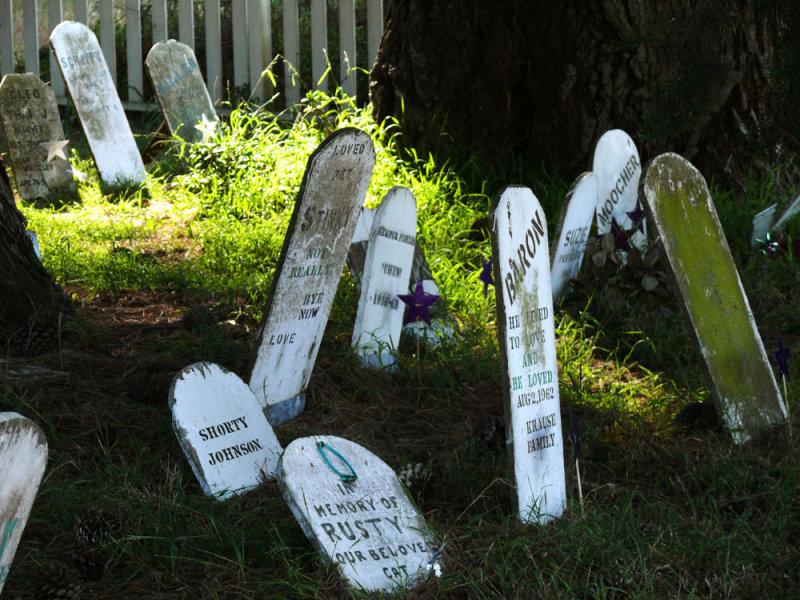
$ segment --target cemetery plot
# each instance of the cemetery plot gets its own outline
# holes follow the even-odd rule
[[[559,299],[564,292],[569,281],[576,278],[582,262],[597,199],[597,177],[592,173],[584,173],[576,181],[566,198],[554,237],[555,244],[551,250],[551,284],[554,302]]]
[[[170,389],[169,402],[173,416],[173,426],[182,448],[205,494],[223,500],[254,487],[276,475],[278,460],[282,449],[264,414],[260,404],[250,389],[237,375],[214,364],[201,362],[191,365],[176,375]]]
[[[66,142],[55,96],[53,90],[32,73],[5,75],[0,83],[0,121],[9,151],[17,189],[22,199],[51,198],[63,193],[73,194],[77,191],[67,156]]]
[[[373,144],[367,134],[350,127],[333,133],[317,149],[309,160],[278,264],[259,337],[259,342],[249,385],[265,408],[270,422],[277,424],[290,420],[303,410],[305,399],[304,391],[309,381],[359,214],[365,197],[375,160]]]
[[[196,126],[206,121],[214,130],[218,124],[216,113],[193,51],[190,47],[175,40],[157,42],[148,53],[145,63],[164,117],[171,133],[190,143],[203,140],[203,127]]]
[[[610,231],[614,219],[623,230],[629,231],[635,229],[630,238],[631,245],[643,250],[647,245],[646,225],[643,211],[637,208],[638,187],[641,174],[641,166],[638,152],[632,139],[623,130],[610,130],[603,134],[596,144],[593,162],[593,171],[597,177],[597,192],[596,221],[598,233],[602,234]]]
[[[42,432],[37,425],[28,419],[14,412],[0,412],[0,593],[3,587],[24,529],[47,463],[47,442]]]
[[[135,142],[126,116],[95,34],[85,25],[75,22],[62,22],[52,32],[50,41],[69,95],[74,106],[102,181],[106,185],[116,188],[139,185],[144,182],[146,175],[144,166]]]
[[[667,258],[680,298],[690,322],[690,326],[709,374],[722,417],[736,442],[743,443],[765,427],[782,423],[786,416],[786,411],[752,314],[704,178],[690,163],[677,154],[667,153],[655,158],[648,168],[643,187],[649,217],[658,234],[663,253]]]
[[[287,446],[279,465],[278,480],[281,491],[303,531],[319,552],[337,564],[339,571],[351,586],[368,591],[394,591],[412,586],[432,570],[438,571],[437,554],[430,531],[420,513],[408,498],[405,490],[392,469],[371,452],[348,440],[333,436],[315,436],[297,439]]]
[[[411,267],[415,252],[417,215],[414,197],[407,188],[395,187],[388,192],[374,215],[365,262],[364,274],[352,340],[352,346],[364,364],[375,366],[391,366],[396,362],[395,353],[401,333],[404,307],[396,295],[407,292]]]
[[[492,231],[494,270],[497,278],[495,287],[498,311],[498,334],[503,366],[508,448],[517,496],[517,515],[524,522],[546,522],[561,515],[565,509],[566,494],[555,338],[546,223],[544,212],[530,189],[518,186],[509,186],[501,193],[493,208],[494,218]]]

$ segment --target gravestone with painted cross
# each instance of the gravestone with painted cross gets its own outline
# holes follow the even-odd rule
[[[566,493],[553,308],[546,222],[544,212],[531,190],[520,186],[509,186],[502,191],[493,208],[492,234],[499,346],[501,353],[505,401],[508,451],[516,490],[518,518],[523,521],[544,523],[561,515],[565,509]]]
[[[17,189],[22,199],[54,198],[61,194],[75,194],[76,188],[71,167],[67,157],[67,146],[55,96],[53,90],[32,73],[5,75],[0,83],[0,121],[8,149]]]
[[[650,221],[656,231],[695,339],[710,377],[714,394],[724,421],[737,443],[743,443],[765,428],[782,423],[786,417],[786,410],[753,317],[752,313],[704,178],[694,166],[677,154],[668,153],[659,156],[649,164],[643,186],[643,192]]]
[[[112,188],[121,188],[140,185],[144,182],[146,175],[144,166],[104,57],[95,35],[87,26],[80,23],[67,21],[60,24],[54,29],[50,37],[50,43],[56,57],[58,65],[96,165],[101,181]]]
[[[275,478],[279,459],[282,449],[258,401],[248,385],[235,374],[215,364],[202,362],[190,365],[177,374],[172,383],[169,394],[169,402],[173,417],[172,424],[180,444],[205,494],[223,500],[253,488],[266,480]]]
[[[157,42],[148,53],[145,64],[165,120],[171,133],[177,136],[188,143],[192,143],[203,140],[205,128],[216,129],[218,122],[214,108],[194,53],[190,47],[175,40]],[[208,124],[204,129],[203,122]]]
[[[336,436],[314,436],[297,439],[287,446],[279,464],[278,481],[282,493],[303,531],[318,551],[336,564],[340,573],[352,587],[371,592],[382,591],[397,591],[413,586],[432,571],[438,575],[437,548],[433,543],[431,532],[392,469],[376,456],[358,444]]]
[[[585,248],[595,210],[597,195],[597,177],[592,173],[584,173],[576,181],[566,198],[553,238],[554,244],[551,250],[551,282],[554,303],[566,290],[569,281],[576,278],[582,262]]]
[[[3,587],[24,529],[47,463],[47,442],[40,428],[30,420],[14,412],[0,412],[0,593]]]
[[[278,263],[266,307],[249,385],[263,405],[271,422],[276,424],[291,420],[304,409],[305,389],[308,384],[358,218],[367,190],[375,160],[374,147],[368,135],[356,129],[346,128],[333,133],[321,144],[309,159]]]
[[[417,212],[414,197],[407,188],[395,187],[386,194],[374,215],[371,228],[358,307],[352,339],[352,346],[363,363],[372,366],[394,366],[402,326],[404,306],[396,296],[407,292],[416,243]]]
[[[634,230],[630,238],[631,245],[643,250],[647,246],[646,224],[643,211],[637,207],[638,190],[641,173],[641,167],[639,155],[634,143],[628,134],[621,130],[610,130],[602,135],[596,145],[593,160],[593,171],[597,178],[597,192],[596,221],[598,233],[602,234],[611,231],[613,219],[625,231]]]

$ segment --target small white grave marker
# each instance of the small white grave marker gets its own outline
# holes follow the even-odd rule
[[[402,326],[404,307],[396,295],[407,293],[416,240],[417,211],[414,197],[407,188],[395,187],[387,193],[374,215],[365,262],[364,273],[352,340],[353,348],[364,363],[371,366],[393,366],[396,360],[395,352],[398,345]]]
[[[120,100],[95,34],[85,24],[67,21],[59,24],[51,33],[50,42],[77,114],[102,181],[112,187],[136,186],[144,182],[146,175],[145,169]]]
[[[278,461],[282,449],[257,400],[250,388],[235,374],[215,364],[202,362],[188,366],[174,377],[169,394],[169,402],[173,416],[173,426],[182,448],[205,494],[222,500],[255,487],[264,481],[276,477]]]
[[[561,515],[566,506],[566,493],[556,351],[549,263],[547,227],[544,212],[531,190],[520,186],[509,186],[500,194],[493,209],[494,218],[492,231],[494,272],[497,276],[495,287],[498,311],[498,334],[504,373],[508,451],[517,492],[517,514],[523,522],[546,522]]]
[[[71,167],[67,157],[66,143],[54,91],[32,73],[5,75],[0,83],[0,120],[8,148],[17,189],[21,197],[26,200],[52,197],[60,193],[74,194],[76,190]]]
[[[303,410],[305,401],[304,391],[310,378],[361,207],[365,197],[375,160],[374,147],[368,135],[354,128],[347,128],[335,132],[324,141],[310,157],[278,264],[259,337],[258,347],[250,380],[250,386],[265,408],[270,423],[278,424],[292,419]]]
[[[559,299],[565,290],[569,281],[576,278],[582,262],[597,199],[597,177],[592,173],[584,173],[578,178],[567,196],[554,237],[555,244],[551,250],[551,259],[552,265],[551,278],[554,302]]]
[[[755,215],[752,222],[753,227],[751,235],[751,248],[755,248],[758,246],[759,240],[766,240],[766,234],[770,232],[776,211],[778,205],[774,204]]]
[[[0,412],[0,593],[3,587],[24,529],[47,463],[47,442],[42,432],[34,422],[14,412]]]
[[[304,532],[319,552],[337,564],[340,573],[354,587],[369,591],[398,591],[413,585],[432,571],[438,570],[437,555],[428,526],[414,505],[392,469],[371,452],[348,440],[333,436],[316,436],[297,439],[288,445],[279,463],[278,482],[283,495]]]

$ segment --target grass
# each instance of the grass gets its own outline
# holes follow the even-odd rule
[[[193,362],[210,359],[245,377],[257,327],[307,158],[329,132],[348,125],[371,134],[378,158],[366,201],[374,206],[394,184],[410,187],[419,205],[419,237],[448,309],[460,323],[461,336],[453,343],[418,354],[414,341],[401,341],[398,370],[389,374],[362,369],[349,347],[358,293],[348,273],[344,273],[309,388],[306,412],[275,431],[284,446],[297,437],[319,433],[337,434],[365,445],[398,471],[408,463],[423,463],[427,474],[409,490],[445,548],[443,576],[399,595],[408,598],[710,598],[790,597],[799,574],[800,456],[781,429],[738,447],[711,420],[681,425],[677,417],[697,400],[710,401],[710,392],[676,300],[666,287],[647,294],[637,286],[642,273],[631,268],[618,276],[586,267],[573,291],[555,308],[562,416],[571,405],[582,424],[584,517],[580,510],[571,448],[565,448],[569,501],[565,516],[545,526],[520,524],[514,516],[502,425],[502,389],[492,293],[486,300],[477,274],[491,244],[472,225],[487,214],[494,193],[505,183],[528,184],[543,203],[551,233],[572,177],[549,165],[498,165],[460,148],[420,157],[403,147],[398,129],[378,126],[346,98],[310,94],[302,117],[288,123],[262,111],[234,110],[218,138],[177,155],[170,149],[149,166],[148,190],[113,199],[102,194],[86,150],[78,144],[71,162],[90,177],[80,188],[81,201],[60,206],[22,205],[31,229],[37,230],[46,267],[73,298],[80,315],[65,325],[61,352],[34,359],[37,365],[68,372],[69,378],[23,380],[4,373],[0,407],[32,418],[45,430],[50,450],[48,468],[4,590],[9,597],[32,598],[38,585],[83,552],[72,527],[88,508],[105,511],[119,526],[110,545],[114,557],[99,580],[82,582],[85,598],[358,598],[313,551],[273,483],[222,504],[203,496],[170,426],[167,392],[174,373]],[[748,223],[753,213],[779,198],[780,170],[772,178],[741,191],[711,187],[767,350],[775,347],[777,329],[790,347],[799,340],[797,225],[792,223],[775,254],[750,251]],[[604,300],[610,288],[622,299],[613,306]],[[789,405],[795,410],[797,397],[790,387]]]

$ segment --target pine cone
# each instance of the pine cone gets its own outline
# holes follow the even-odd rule
[[[75,549],[70,556],[71,562],[86,580],[96,580],[101,578],[106,566],[112,557],[111,546],[112,541],[118,534],[118,525],[112,516],[105,511],[89,509],[75,522],[74,531],[77,544]]]
[[[73,569],[62,563],[52,562],[44,565],[42,569],[41,580],[37,587],[35,596],[36,600],[79,600],[81,597],[82,588],[80,575]]]

